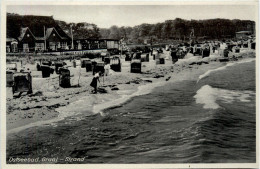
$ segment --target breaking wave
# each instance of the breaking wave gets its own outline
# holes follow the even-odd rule
[[[226,65],[222,67],[217,68],[212,70],[209,70],[203,74],[199,76],[198,80],[197,79],[197,84],[199,81],[200,80],[208,76],[212,73],[218,71],[224,70],[228,67],[233,66],[239,64],[250,62],[255,61],[255,58],[247,58],[249,59],[245,59],[241,61],[229,63]]]
[[[199,89],[194,97],[196,99],[196,103],[198,104],[202,104],[204,105],[203,108],[208,109],[216,109],[220,108],[220,106],[217,102],[217,100],[221,101],[225,103],[231,103],[235,101],[246,102],[250,102],[251,100],[250,98],[256,94],[252,91],[238,91],[222,89],[214,88],[208,85],[204,85]]]

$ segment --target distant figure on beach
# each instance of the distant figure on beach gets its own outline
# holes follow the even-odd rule
[[[219,50],[218,53],[221,54],[219,55],[223,57],[224,54],[223,53],[224,51],[227,47],[226,43],[222,42],[224,43],[220,44]]]
[[[91,86],[94,88],[94,92],[96,95],[97,91],[97,80],[100,84],[99,78],[99,74],[102,72],[97,72],[94,76],[90,85]]]
[[[105,72],[105,76],[108,76],[109,75],[110,65],[111,64],[107,64],[104,66]]]
[[[228,47],[224,47],[226,48],[223,50],[223,53],[224,57],[228,57],[229,52]]]
[[[213,53],[215,53],[216,47],[217,46],[213,45],[212,46]]]

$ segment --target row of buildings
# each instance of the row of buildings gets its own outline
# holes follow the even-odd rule
[[[58,31],[53,27],[44,29],[44,37],[38,37],[33,34],[29,27],[24,27],[26,28],[21,28],[20,32],[20,36],[16,38],[10,37],[6,37],[6,53],[14,53],[21,52],[25,53],[32,52],[53,52],[76,51],[86,50],[107,49],[119,49],[120,47],[119,40],[113,39],[88,39],[80,38],[72,39],[74,38],[69,36],[64,32],[59,32],[63,30]],[[236,39],[243,39],[253,34],[249,31],[242,31],[240,32],[236,32]]]
[[[62,32],[63,36],[53,27],[51,28],[44,29],[44,36],[42,37],[36,37],[32,32],[29,27],[24,27],[26,28],[21,28],[20,32],[20,36],[16,38],[12,37],[7,37],[6,40],[6,52],[8,53],[25,52],[23,53],[34,52],[60,52],[67,51],[84,50],[107,49],[119,49],[119,40],[113,39],[86,39],[80,38],[74,39]]]

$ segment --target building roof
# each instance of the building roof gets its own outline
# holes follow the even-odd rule
[[[38,40],[43,40],[44,42],[45,38],[46,37],[35,37],[37,41]]]
[[[6,36],[9,38],[14,38],[18,40],[19,36],[21,40],[24,36],[25,35],[21,33],[21,27],[26,29],[26,27],[30,28],[30,32],[33,33],[34,37],[38,40],[43,40],[44,34],[44,27],[46,27],[45,32],[47,28],[55,28],[59,35],[65,39],[65,38],[70,39],[70,38],[58,24],[54,19],[52,16],[41,16],[29,15],[7,14],[6,19]]]
[[[49,38],[53,31],[55,31],[55,35],[56,33],[61,39],[65,39],[65,40],[69,38],[61,36],[60,35],[54,27],[52,28],[47,28],[45,37],[35,37],[34,35],[28,27],[24,27],[26,28],[21,28],[20,35],[18,38],[19,41],[21,41],[24,37],[27,31],[29,31],[35,40],[45,40]],[[10,41],[10,38],[9,39]]]
[[[16,41],[17,43],[17,40],[13,38],[6,38],[6,42],[12,42]]]
[[[32,32],[31,31],[28,27],[24,27],[26,28],[21,28],[20,35],[18,38],[19,41],[21,41],[24,37],[28,29],[29,33],[30,32],[34,39],[36,39]]]
[[[65,37],[60,36],[60,35],[54,27],[52,28],[47,28],[45,38],[48,39],[53,31],[55,31],[56,34],[62,39],[68,39]]]
[[[240,32],[236,32],[236,34],[251,33],[251,31],[238,31]]]
[[[45,39],[48,39],[53,31],[54,30],[56,29],[52,28],[47,28],[45,36]],[[54,32],[59,35],[56,31]]]

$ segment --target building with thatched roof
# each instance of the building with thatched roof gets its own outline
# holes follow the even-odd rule
[[[58,31],[54,28],[47,28],[44,33],[44,36],[42,37],[36,37],[32,32],[29,27],[24,27],[26,28],[21,28],[20,35],[18,38],[19,43],[18,47],[20,51],[24,52],[43,51],[59,51],[69,49],[68,44],[69,44],[71,40],[70,37],[66,36],[66,37],[60,35]]]
[[[52,16],[44,16],[22,15],[17,15],[7,14],[7,37],[11,37],[16,40],[18,44],[16,51],[11,49],[10,39],[8,42],[7,52],[40,52],[44,51],[51,52],[75,50],[87,50],[102,49],[119,48],[119,41],[115,39],[107,39],[87,38],[87,34],[83,32],[74,32],[74,35],[70,34],[74,31],[70,30],[66,33],[53,18]],[[87,24],[88,29],[92,29],[93,25],[90,28]]]

